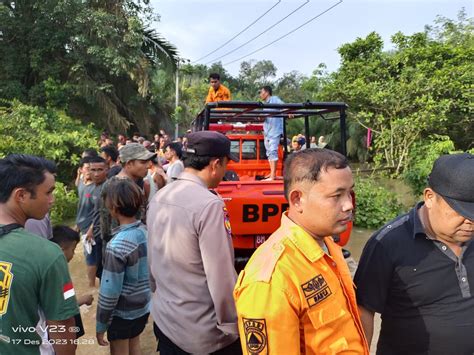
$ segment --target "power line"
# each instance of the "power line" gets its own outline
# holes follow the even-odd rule
[[[228,65],[241,60],[258,52],[264,49],[277,42],[298,30],[304,26],[318,18],[343,2],[342,0],[339,0],[339,2],[333,5],[324,11],[315,16],[296,28],[285,34],[275,40],[264,46],[259,48],[258,49],[239,58],[230,62],[224,64],[224,65]]]
[[[265,30],[243,44],[219,57],[205,63],[205,65],[219,60],[220,59],[225,57],[233,53],[244,46],[252,42],[267,32],[286,19],[292,15],[303,7],[308,4],[310,0],[306,0],[306,2],[301,5],[297,8],[281,19],[266,29]]]
[[[228,44],[243,33],[257,22],[267,14],[278,5],[282,2],[279,0],[277,2],[264,13],[255,20],[241,31],[234,36],[216,49],[202,57],[192,62],[195,63],[209,56],[214,53]]]

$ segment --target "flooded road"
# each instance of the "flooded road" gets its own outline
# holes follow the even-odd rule
[[[78,347],[77,352],[78,355],[102,355],[109,354],[109,348],[99,346],[96,341],[95,334],[96,308],[98,296],[98,286],[94,289],[89,289],[87,278],[82,244],[78,244],[76,253],[69,266],[77,296],[89,293],[93,294],[94,300],[92,306],[81,306],[81,313],[85,329],[85,335],[80,339],[81,343]],[[357,262],[361,254],[363,247],[373,231],[359,228],[354,228],[351,238],[345,249],[351,250],[353,260]],[[152,321],[150,316],[148,324],[141,336],[142,355],[156,354],[156,341],[153,332]],[[376,326],[374,334],[378,334],[380,327],[380,320],[376,320]],[[371,346],[373,351],[375,346]]]

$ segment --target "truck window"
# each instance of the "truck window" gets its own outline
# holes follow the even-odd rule
[[[253,160],[257,159],[257,154],[256,145],[257,141],[255,140],[243,140],[242,143],[242,159],[245,160]]]
[[[233,153],[237,155],[239,158],[240,152],[240,140],[238,139],[236,140],[231,140],[231,148],[230,146],[231,153]]]

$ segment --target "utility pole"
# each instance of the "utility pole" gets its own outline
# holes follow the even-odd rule
[[[180,61],[179,59],[176,70],[175,86],[176,84],[175,99],[175,113],[176,113],[179,106],[179,67]],[[175,117],[176,121],[175,126],[175,139],[177,139],[179,134],[179,125],[177,119],[177,117]]]

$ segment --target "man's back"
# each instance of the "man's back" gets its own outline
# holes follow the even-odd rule
[[[237,277],[234,270],[225,266],[233,264],[233,253],[231,237],[225,231],[223,214],[224,204],[222,200],[208,190],[196,175],[184,172],[173,184],[168,185],[157,193],[150,203],[148,217],[148,238],[149,262],[152,277],[156,284],[156,292],[153,296],[151,311],[155,322],[163,333],[182,349],[188,352],[211,352],[224,347],[236,340],[236,336],[223,334],[227,323],[235,322],[235,310],[232,303],[232,288]],[[224,293],[228,293],[229,302],[220,303]]]
[[[41,340],[34,329],[38,325],[40,309],[48,320],[63,320],[68,319],[78,313],[77,304],[64,255],[57,245],[47,240],[31,234],[20,228],[0,237],[0,332],[2,339],[0,339],[0,354],[39,354],[38,346],[41,345]]]

